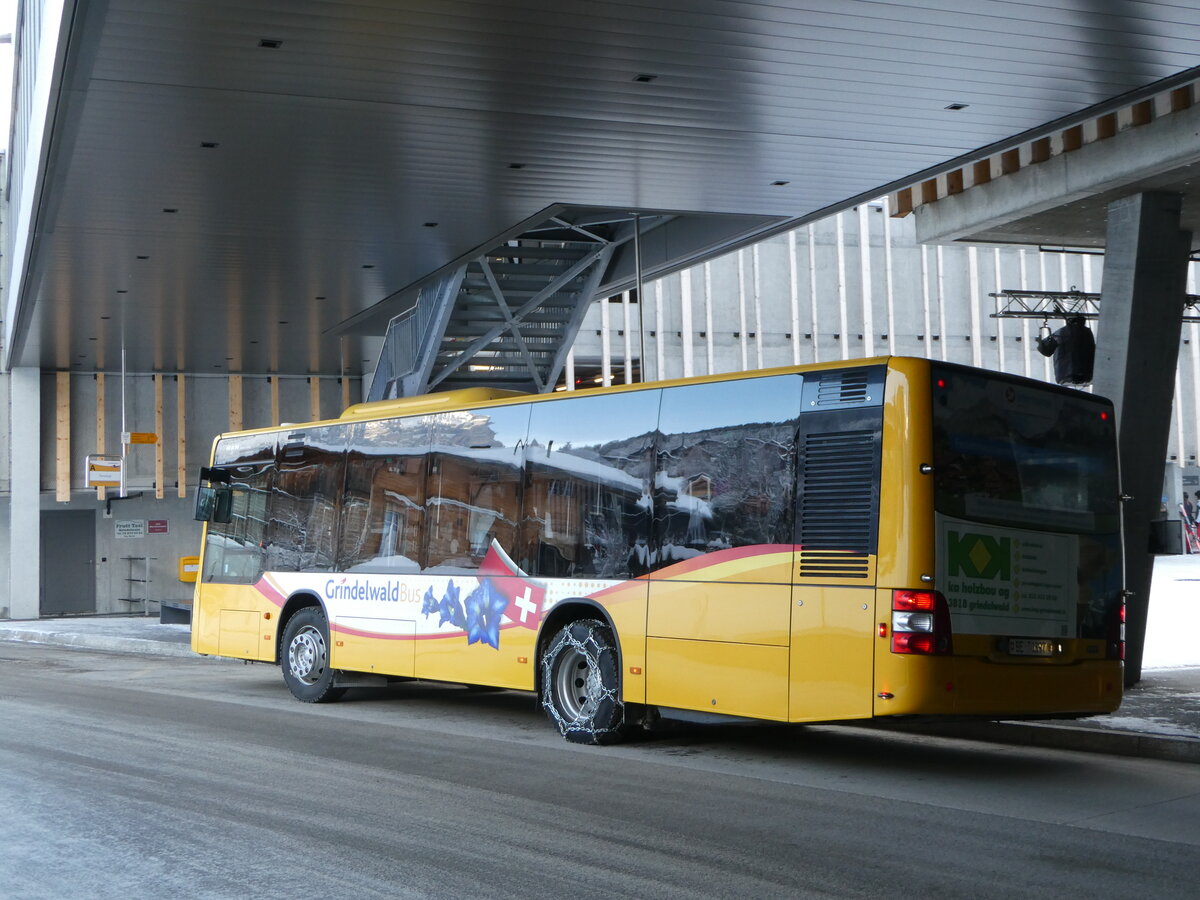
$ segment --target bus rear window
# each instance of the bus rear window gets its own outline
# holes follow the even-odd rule
[[[935,506],[940,513],[962,519],[1069,533],[1111,533],[1119,530],[1118,485],[1114,421],[1111,404],[1084,393],[948,367],[934,366],[932,375]]]

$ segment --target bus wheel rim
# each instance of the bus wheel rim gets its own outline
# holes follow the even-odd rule
[[[293,637],[288,649],[288,657],[289,667],[294,677],[306,684],[311,685],[316,683],[324,672],[326,661],[326,647],[324,638],[321,632],[312,626],[305,626]]]
[[[567,721],[578,721],[587,717],[593,711],[599,697],[600,689],[600,674],[594,660],[577,648],[572,647],[564,652],[555,674],[555,693]]]

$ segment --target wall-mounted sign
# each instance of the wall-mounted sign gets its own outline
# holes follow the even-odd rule
[[[122,434],[123,442],[129,444],[156,444],[159,436],[155,433],[150,433],[133,432]]]
[[[147,530],[149,534],[169,534],[169,520],[148,520],[148,528]]]
[[[146,533],[146,520],[117,520],[115,523],[115,537],[118,539],[131,539],[144,537]]]
[[[122,459],[118,456],[93,454],[86,457],[86,486],[91,487],[119,487],[121,482]]]

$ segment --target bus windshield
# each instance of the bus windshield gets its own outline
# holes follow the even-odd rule
[[[961,519],[1046,531],[1080,534],[1116,533],[1119,529],[1118,473],[1112,405],[1087,394],[946,366],[934,366],[932,375],[935,505],[938,512]]]

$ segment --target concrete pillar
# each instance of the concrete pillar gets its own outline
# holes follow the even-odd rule
[[[9,536],[9,617],[15,619],[37,619],[40,611],[40,369],[20,367],[11,369],[10,390],[11,486]]]
[[[1181,198],[1176,194],[1144,193],[1114,201],[1108,208],[1107,236],[1094,385],[1096,393],[1111,398],[1115,404],[1124,493],[1133,496],[1124,506],[1126,586],[1132,593],[1127,602],[1127,639],[1126,684],[1131,685],[1140,680],[1153,560],[1149,552],[1150,523],[1159,511],[1169,435],[1191,234],[1180,230]]]

